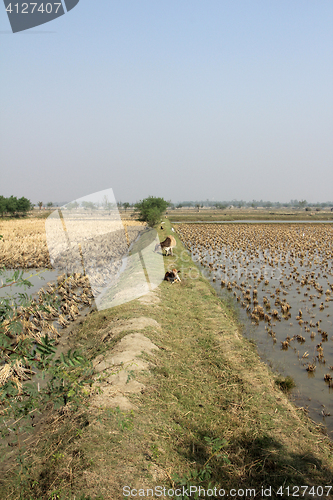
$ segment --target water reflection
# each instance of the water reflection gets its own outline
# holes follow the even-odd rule
[[[23,274],[19,274],[22,278],[28,280],[32,285],[31,287],[15,286],[17,285],[8,286],[7,280],[9,279],[12,281],[13,274],[18,270],[11,270],[7,269],[1,272],[0,277],[0,297],[12,296],[19,293],[27,293],[28,295],[32,295],[36,293],[49,282],[55,282],[60,273],[56,270],[46,269],[31,269],[28,271],[23,271]]]

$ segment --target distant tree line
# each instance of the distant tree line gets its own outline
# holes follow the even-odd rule
[[[15,216],[24,215],[33,208],[33,204],[27,198],[23,197],[17,199],[17,197],[11,196],[7,198],[0,196],[0,215],[2,216],[6,215]]]
[[[117,203],[118,208],[122,208],[126,210],[131,207],[133,208],[135,205],[133,202],[132,204],[128,202],[120,202],[122,201],[118,202]]]
[[[191,207],[196,208],[210,207],[211,208],[224,209],[228,207],[232,206],[236,208],[255,208],[259,207],[270,208],[302,208],[309,207],[318,208],[333,207],[333,203],[332,201],[313,203],[308,202],[304,199],[300,200],[295,199],[285,203],[279,202],[275,202],[260,200],[254,200],[250,201],[238,200],[235,199],[227,201],[213,201],[209,200],[201,201],[184,201],[174,205],[170,208],[176,207],[175,208]]]

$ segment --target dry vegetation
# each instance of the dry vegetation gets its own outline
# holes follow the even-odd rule
[[[57,283],[48,283],[46,287],[39,290],[37,298],[33,299],[28,307],[19,307],[15,315],[1,324],[4,332],[11,341],[11,346],[14,350],[18,344],[27,338],[31,338],[40,343],[42,337],[48,336],[50,339],[54,339],[57,345],[61,330],[65,328],[79,317],[82,310],[92,305],[93,296],[88,279],[80,274],[75,274],[69,277],[64,274],[58,277]],[[12,364],[10,359],[4,359],[0,371],[0,387],[10,379],[21,387],[23,381],[28,379],[31,371],[21,363]],[[39,310],[37,306],[44,303],[47,299],[56,296],[59,298],[59,306],[55,307],[52,305],[47,307],[48,312]],[[22,331],[16,333],[11,330],[10,325],[15,321],[19,321],[22,326]]]
[[[104,408],[89,407],[89,397],[86,409],[76,413],[64,410],[45,421],[26,451],[27,469],[14,464],[1,478],[2,499],[44,500],[48,499],[123,500],[122,486],[129,485],[135,488],[144,488],[162,485],[171,488],[183,483],[198,484],[207,488],[208,484],[225,488],[260,488],[271,485],[274,491],[280,486],[331,484],[332,474],[332,445],[321,428],[309,420],[302,410],[297,410],[275,385],[274,378],[267,367],[260,362],[254,346],[242,336],[232,313],[216,295],[205,278],[191,279],[194,263],[185,254],[177,236],[178,242],[174,258],[165,257],[168,268],[177,267],[182,263],[182,283],[171,285],[165,282],[147,297],[100,312],[91,313],[83,324],[77,324],[69,340],[70,347],[81,348],[84,355],[93,360],[109,357],[122,338],[136,330],[136,318],[146,317],[160,324],[162,328],[145,327],[142,331],[159,349],[154,355],[144,356],[151,368],[135,373],[136,381],[146,387],[142,391],[127,395],[134,409],[130,411],[117,410],[105,400]],[[126,322],[133,325],[119,335],[119,325]],[[221,442],[221,453],[214,453],[213,442]],[[198,480],[199,471],[206,471],[210,476]],[[163,234],[171,232],[167,222]],[[127,377],[132,378],[133,374],[129,368]],[[308,499],[318,496],[304,495]]]
[[[4,237],[0,242],[0,267],[5,267],[8,269],[20,268],[24,269],[31,268],[44,268],[51,267],[47,246],[45,231],[45,220],[32,218],[34,219],[14,220],[0,220],[0,234]]]
[[[5,267],[8,269],[16,269],[20,268],[24,269],[37,268],[52,268],[49,256],[45,230],[45,219],[35,218],[36,217],[22,220],[0,220],[0,235],[4,236],[0,243],[0,267]],[[122,221],[125,227],[145,226],[145,223],[124,218]]]
[[[145,225],[139,222],[127,220],[123,221],[125,229],[121,234],[111,235],[107,239],[95,238],[88,244],[81,246],[85,256],[89,254],[90,260],[86,260],[85,270],[89,278],[74,270],[82,271],[81,256],[77,260],[76,249],[60,253],[54,262],[55,268],[60,272],[56,283],[48,283],[46,287],[40,289],[37,296],[28,307],[19,307],[14,317],[3,322],[4,333],[11,339],[11,345],[12,349],[27,338],[32,338],[39,342],[46,335],[57,342],[60,335],[60,330],[65,328],[79,317],[82,310],[92,305],[93,298],[97,293],[95,288],[111,281],[121,266],[121,258],[127,251]],[[4,236],[0,243],[0,266],[7,268],[52,268],[49,257],[49,248],[46,241],[45,226],[45,220],[39,219],[0,221],[0,234]],[[0,386],[10,379],[19,384],[29,377],[29,371],[21,362],[13,365],[6,359],[0,369]],[[56,295],[59,300],[59,307],[48,307],[48,312],[38,310],[38,304],[43,304]],[[11,331],[11,324],[15,321],[19,321],[23,325],[20,333]],[[90,272],[90,265],[93,265],[94,272]]]

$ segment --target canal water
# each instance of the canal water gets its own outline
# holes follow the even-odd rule
[[[31,269],[27,271],[20,272],[19,276],[28,281],[33,285],[30,287],[13,285],[9,286],[13,281],[14,274],[18,270],[6,270],[0,272],[0,297],[4,297],[8,296],[11,297],[20,293],[25,293],[29,296],[37,293],[42,287],[45,288],[48,282],[55,282],[59,274],[59,271],[50,269]]]

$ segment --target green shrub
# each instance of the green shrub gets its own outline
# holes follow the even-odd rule
[[[163,213],[168,207],[169,203],[162,198],[157,198],[151,196],[135,204],[135,211],[137,211],[139,215],[139,220],[146,222],[152,227],[159,222],[161,218]]]

